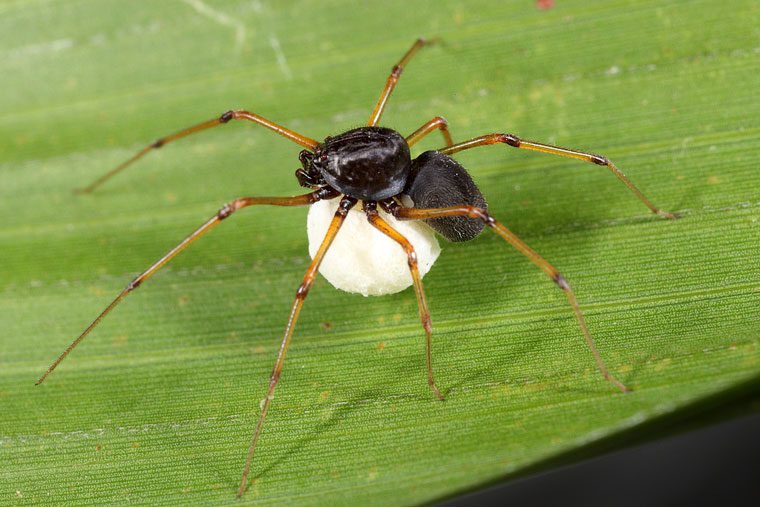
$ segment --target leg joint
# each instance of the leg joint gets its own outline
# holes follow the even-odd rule
[[[225,205],[217,212],[217,216],[220,221],[226,218],[234,212],[242,208],[251,203],[249,198],[238,198]]]
[[[217,213],[217,217],[221,220],[225,219],[226,218],[234,212],[236,208],[233,203],[228,203],[223,206]]]
[[[230,120],[234,118],[235,114],[233,110],[229,110],[224,113],[220,116],[219,121],[222,123],[226,123],[230,121]]]
[[[521,143],[521,139],[516,136],[511,134],[502,134],[502,141],[510,146],[515,147],[520,147]]]
[[[484,209],[477,207],[471,206],[468,210],[467,216],[470,218],[482,220],[486,225],[491,226],[495,223],[495,219]]]
[[[570,290],[570,287],[566,279],[558,272],[552,277],[552,278],[555,283],[563,290]]]
[[[408,264],[410,268],[416,268],[418,261],[417,256],[415,251],[411,245],[409,245],[407,251],[408,260]]]
[[[357,199],[348,196],[344,196],[339,204],[338,210],[336,211],[341,217],[346,217],[351,208],[357,203]]]
[[[296,298],[299,299],[304,300],[307,295],[309,291],[311,284],[305,281],[299,286],[299,287],[296,294]]]

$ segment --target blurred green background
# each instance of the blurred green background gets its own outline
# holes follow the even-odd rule
[[[317,140],[365,123],[392,66],[418,36],[440,36],[442,43],[422,49],[407,67],[381,122],[406,134],[438,114],[448,118],[455,141],[497,131],[608,155],[656,205],[683,215],[677,222],[656,218],[608,172],[590,164],[498,146],[458,154],[481,188],[494,215],[559,268],[573,286],[607,366],[635,392],[623,396],[600,376],[563,294],[544,275],[489,231],[468,244],[447,245],[425,282],[434,324],[434,369],[447,402],[436,402],[426,383],[423,335],[412,290],[376,299],[338,292],[318,278],[304,307],[259,446],[244,503],[352,504],[412,504],[428,502],[588,455],[694,414],[698,407],[723,405],[758,380],[760,285],[759,80],[760,14],[754,1],[558,1],[547,11],[530,2],[338,2],[25,0],[0,3],[0,427],[0,504],[233,504],[251,434],[293,296],[308,263],[304,209],[250,209],[240,212],[184,252],[123,302],[39,388],[33,382],[131,279],[231,199],[247,195],[292,195],[302,192],[293,176],[300,147],[261,128],[240,122],[205,132],[157,151],[91,195],[71,194],[155,139],[233,108],[245,108]],[[441,145],[434,134],[415,147],[415,153]]]

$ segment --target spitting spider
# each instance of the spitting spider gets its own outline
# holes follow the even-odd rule
[[[487,226],[547,274],[565,294],[596,362],[604,377],[622,391],[630,390],[608,372],[590,335],[575,296],[568,282],[555,268],[488,213],[485,199],[463,166],[450,157],[457,152],[486,145],[499,144],[583,160],[608,168],[654,213],[673,219],[676,215],[656,208],[613,163],[603,156],[525,140],[511,134],[499,133],[481,136],[455,144],[450,135],[447,121],[442,117],[434,117],[406,138],[393,129],[378,126],[386,104],[406,64],[418,50],[429,42],[419,38],[394,67],[366,125],[318,142],[244,110],[229,110],[219,117],[182,130],[152,143],[81,191],[89,192],[152,150],[191,134],[235,120],[248,120],[267,128],[304,147],[298,157],[302,166],[295,174],[299,184],[313,191],[294,197],[244,197],[233,200],[129,283],[105,309],[59,357],[38,381],[38,386],[86,335],[128,294],[191,243],[236,211],[251,205],[308,206],[318,202],[340,198],[337,208],[297,291],[271,375],[267,392],[260,405],[261,411],[254,431],[238,493],[243,494],[259,435],[282,370],[284,360],[301,308],[323,260],[351,209],[360,201],[368,224],[404,249],[425,335],[428,382],[438,400],[443,398],[433,379],[431,356],[431,318],[423,288],[416,250],[409,240],[380,215],[380,210],[397,221],[421,221],[449,241],[458,242],[472,240]],[[446,146],[411,159],[409,148],[434,130],[440,130]],[[361,250],[368,247],[355,241],[352,248]],[[371,283],[382,285],[382,273]]]

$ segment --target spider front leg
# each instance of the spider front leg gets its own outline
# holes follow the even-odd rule
[[[319,267],[332,242],[351,208],[356,204],[357,200],[348,196],[344,196],[339,205],[326,234],[319,248],[307,270],[302,282],[297,291],[296,295],[271,375],[266,397],[261,401],[261,413],[252,440],[238,493],[238,497],[243,495],[256,444],[261,431],[268,408],[271,401],[282,370],[284,360],[295,326],[302,305],[316,276]]]
[[[405,66],[413,56],[422,46],[436,42],[435,40],[428,41],[421,38],[416,40],[412,46],[396,65],[392,69],[391,73],[388,78],[385,86],[366,126],[376,126],[381,118],[383,111],[392,92],[395,87],[402,72]]]
[[[84,338],[117,304],[165,264],[193,242],[235,211],[251,205],[300,206],[309,205],[323,199],[331,199],[340,195],[328,186],[327,188],[296,197],[249,197],[236,199],[223,207],[211,218],[130,282],[122,291],[80,335],[67,348],[40,378],[35,385],[39,385]]]
[[[430,386],[439,400],[443,401],[443,397],[434,382],[433,376],[431,352],[432,330],[432,322],[423,287],[422,280],[417,267],[417,255],[412,245],[404,236],[394,229],[385,221],[378,214],[375,201],[364,201],[363,207],[364,211],[367,215],[369,222],[376,228],[400,244],[407,254],[408,258],[408,263],[412,278],[418,304],[420,316],[425,333],[428,376],[428,381]]]
[[[141,150],[130,158],[97,179],[88,186],[77,190],[78,193],[89,193],[109,179],[153,150],[161,147],[168,143],[203,130],[227,123],[231,120],[248,120],[263,126],[313,151],[320,143],[272,122],[262,117],[244,110],[229,110],[217,118],[186,128],[168,136],[158,139]]]
[[[677,215],[660,209],[654,206],[632,182],[608,159],[604,156],[521,139],[511,134],[492,134],[477,137],[467,141],[437,150],[449,156],[460,151],[485,145],[500,144],[506,144],[512,147],[542,152],[582,160],[606,167],[614,174],[654,213],[672,219],[678,219]]]
[[[605,366],[594,342],[590,335],[586,323],[571,287],[565,278],[560,274],[558,270],[483,209],[472,206],[459,206],[431,209],[424,209],[404,208],[398,205],[392,205],[387,208],[395,218],[403,220],[421,220],[433,218],[459,215],[481,220],[549,276],[566,295],[574,312],[583,334],[599,368],[606,379],[626,393],[631,390],[612,376]]]

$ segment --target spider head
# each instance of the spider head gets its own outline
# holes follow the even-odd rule
[[[358,199],[372,201],[390,198],[402,192],[406,184],[411,166],[409,148],[404,138],[394,130],[381,127],[361,127],[346,132],[334,137],[329,137],[315,149],[313,155],[305,156],[309,163],[308,172],[317,171],[329,185],[342,193]]]

